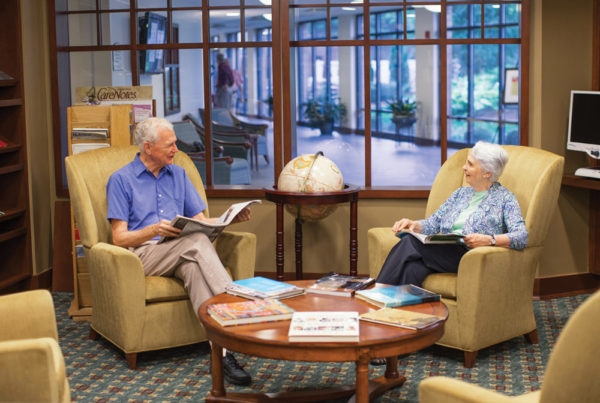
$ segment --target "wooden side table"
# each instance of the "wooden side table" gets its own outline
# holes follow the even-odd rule
[[[357,238],[357,205],[359,188],[355,186],[345,185],[344,190],[337,192],[309,193],[285,192],[279,191],[274,187],[264,188],[266,199],[275,203],[277,207],[276,228],[276,263],[277,279],[281,281],[284,279],[284,239],[283,210],[284,204],[297,205],[317,205],[334,204],[350,202],[350,275],[357,276],[357,257],[358,253]],[[302,220],[297,217],[295,221],[295,242],[296,264],[296,280],[303,280],[302,261]]]

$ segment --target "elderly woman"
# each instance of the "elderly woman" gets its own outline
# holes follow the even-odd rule
[[[432,273],[456,273],[462,256],[470,249],[482,246],[490,246],[522,249],[526,247],[528,235],[518,202],[515,196],[497,181],[503,170],[508,158],[506,151],[498,145],[479,141],[472,149],[463,168],[468,186],[459,188],[428,218],[415,221],[405,218],[394,223],[392,230],[396,233],[403,230],[418,232],[428,235],[439,233],[452,233],[464,235],[464,244],[423,244],[413,236],[406,236],[391,250],[377,278],[377,282],[394,285],[403,284],[412,284],[420,286],[426,277]]]

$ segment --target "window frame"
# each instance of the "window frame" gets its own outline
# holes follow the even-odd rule
[[[209,10],[232,8],[231,6],[210,6],[208,0],[204,0],[199,7],[172,7],[171,0],[167,0],[167,7],[152,9],[132,7],[124,9],[106,10],[102,9],[79,11],[56,11],[57,0],[49,0],[50,54],[51,62],[56,194],[64,197],[68,195],[64,173],[61,132],[66,112],[60,110],[59,94],[65,90],[57,88],[59,79],[69,72],[59,71],[59,59],[72,52],[115,51],[124,50],[130,52],[132,76],[132,85],[139,85],[137,53],[141,50],[156,49],[200,49],[203,53],[204,72],[210,72],[209,56],[213,48],[271,47],[273,89],[274,160],[272,167],[276,179],[284,165],[292,157],[291,134],[291,103],[289,89],[293,82],[290,76],[290,52],[295,47],[361,46],[363,50],[363,64],[369,66],[372,46],[407,45],[440,45],[440,107],[441,163],[447,159],[447,51],[447,46],[458,44],[520,44],[520,103],[519,107],[520,145],[528,145],[529,129],[528,105],[529,97],[529,30],[530,0],[514,1],[498,1],[493,4],[521,4],[520,23],[521,30],[519,38],[447,38],[446,7],[456,3],[435,0],[428,3],[441,4],[439,39],[409,39],[405,31],[403,39],[373,39],[370,34],[370,18],[363,18],[364,39],[331,39],[331,9],[342,5],[324,0],[318,6],[327,9],[326,39],[296,41],[289,38],[290,24],[289,14],[294,8],[311,7],[316,5],[291,5],[292,0],[275,1],[269,6],[246,6],[241,0],[240,32],[244,33],[238,42],[214,42],[210,36]],[[202,41],[194,43],[173,43],[170,29],[166,30],[167,40],[165,45],[152,45],[138,44],[136,26],[138,13],[145,11],[167,11],[169,29],[173,11],[202,11]],[[365,183],[360,192],[360,198],[420,198],[427,197],[430,186],[414,187],[371,187],[371,117],[370,72],[367,68],[363,74],[365,157]],[[97,24],[96,45],[82,46],[60,46],[57,42],[57,17],[65,14],[95,14]],[[101,18],[111,12],[130,12],[130,44],[112,45],[102,45]],[[264,9],[272,13],[271,41],[249,41],[246,37],[244,12],[249,9]],[[207,184],[208,197],[255,197],[265,195],[261,189],[211,185]],[[210,74],[204,74],[204,100],[210,100]],[[377,1],[364,0],[362,4],[350,4],[363,8],[363,15],[370,15],[370,4]],[[405,0],[386,4],[407,7],[414,6],[413,2]],[[483,6],[490,3],[484,0],[474,1],[466,0],[459,4],[477,4]],[[212,176],[211,164],[207,164],[207,176]],[[481,18],[481,33],[485,31],[484,18]],[[210,141],[210,129],[207,129],[207,140]],[[406,28],[406,13],[403,13],[404,23]],[[210,107],[205,109],[208,117]],[[212,157],[209,149],[207,157]]]

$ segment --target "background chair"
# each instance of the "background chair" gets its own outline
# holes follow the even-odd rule
[[[600,401],[600,384],[597,378],[600,371],[600,361],[597,353],[600,349],[600,339],[598,335],[600,331],[600,291],[591,296],[578,308],[567,322],[552,351],[545,371],[542,385],[540,390],[519,396],[511,397],[462,381],[445,377],[433,377],[423,380],[419,386],[419,403],[438,403],[442,402],[501,403],[519,402],[560,403],[576,402],[581,403],[594,403]]]
[[[229,110],[225,108],[211,108],[212,129],[216,132],[224,134],[229,133],[246,133],[253,135],[254,157],[256,164],[256,169],[258,169],[258,155],[262,155],[267,163],[269,163],[267,136],[268,124],[262,124],[250,123],[239,119]],[[200,123],[204,124],[204,108],[199,108]]]
[[[503,146],[509,154],[509,160],[499,181],[515,194],[519,202],[529,235],[527,247],[521,251],[492,247],[480,247],[467,252],[461,260],[457,274],[442,273],[429,275],[422,284],[424,288],[440,294],[449,311],[444,334],[437,344],[464,351],[465,366],[469,368],[473,366],[478,350],[524,334],[530,342],[538,342],[532,304],[533,284],[539,259],[557,200],[563,172],[564,158],[541,149],[519,146]],[[462,168],[470,149],[463,149],[452,155],[443,165],[437,175],[429,196],[425,216],[432,214],[458,187],[466,185]],[[368,231],[369,270],[371,278],[377,276],[390,250],[399,239],[392,233],[391,228],[373,228]]]
[[[127,249],[112,245],[112,234],[110,224],[106,216],[107,209],[106,186],[109,176],[115,171],[131,161],[139,150],[137,146],[111,147],[90,151],[67,157],[65,161],[69,189],[73,211],[88,264],[91,279],[93,308],[90,337],[103,336],[125,353],[129,367],[136,368],[136,353],[191,344],[206,340],[205,332],[194,311],[181,281],[171,277],[145,276],[139,258]],[[219,257],[234,279],[241,279],[253,276],[255,264],[256,235],[248,233],[224,231],[214,243]],[[183,167],[203,199],[207,200],[201,178],[194,164],[184,152],[177,152],[173,162]],[[203,213],[208,216],[208,209]]]
[[[251,184],[250,166],[248,162],[250,143],[240,141],[236,142],[213,139],[213,184]],[[206,181],[206,163],[204,139],[203,133],[198,131],[194,124],[190,120],[186,120],[179,122],[172,122],[177,139],[177,145],[179,149],[189,155],[200,174],[203,181]]]
[[[0,296],[0,402],[70,402],[71,400],[64,359],[58,343],[58,334],[53,301],[50,293],[44,289]]]

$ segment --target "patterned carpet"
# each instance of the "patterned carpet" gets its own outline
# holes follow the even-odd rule
[[[60,343],[66,362],[68,376],[73,400],[87,402],[154,402],[203,401],[211,386],[209,356],[209,348],[207,343],[138,355],[138,370],[129,370],[121,352],[104,340],[94,341],[88,339],[89,323],[72,321],[66,313],[72,298],[72,293],[54,292]],[[539,336],[539,345],[528,345],[522,336],[479,352],[474,369],[465,369],[462,364],[462,352],[435,346],[399,359],[399,372],[407,379],[404,385],[390,391],[378,398],[376,402],[418,402],[418,382],[427,377],[437,375],[451,376],[511,395],[517,395],[539,388],[543,379],[543,373],[550,351],[567,319],[589,295],[581,295],[544,301],[533,301]],[[246,387],[236,387],[226,384],[227,391],[248,392],[274,392],[286,390],[323,388],[354,383],[354,363],[321,363],[276,361],[236,354],[239,361],[253,376],[253,383]],[[370,377],[383,375],[384,367],[370,367]]]

